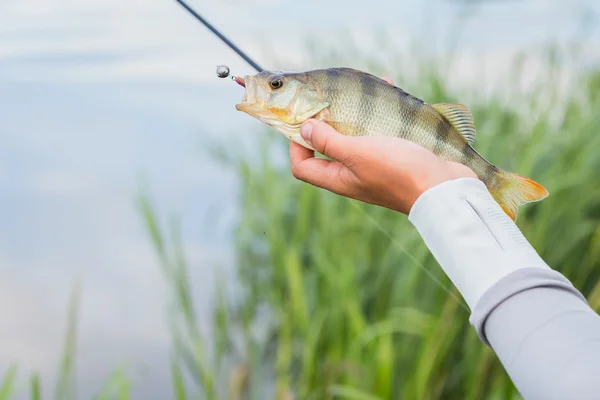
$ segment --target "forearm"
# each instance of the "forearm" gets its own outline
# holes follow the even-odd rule
[[[526,399],[578,399],[599,398],[600,388],[600,352],[600,318],[587,304],[584,298],[564,276],[548,267],[526,240],[513,222],[504,213],[481,182],[475,179],[465,178],[440,184],[424,193],[412,207],[409,218],[418,230],[434,256],[464,297],[472,311],[471,322],[484,342],[493,348],[517,387]]]
[[[490,345],[494,349],[511,378],[525,399],[540,399],[549,400],[558,399],[590,400],[600,398],[600,318],[588,305],[570,291],[554,286],[537,285],[506,298],[511,289],[521,278],[514,275],[514,279],[505,279],[486,293],[474,311],[472,321],[477,326],[481,326]],[[498,306],[492,311],[488,309],[494,304]],[[487,320],[482,317],[489,315]]]

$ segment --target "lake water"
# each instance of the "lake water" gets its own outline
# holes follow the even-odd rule
[[[0,369],[17,360],[21,372],[38,370],[46,380],[55,376],[64,334],[68,296],[76,280],[84,285],[80,311],[77,371],[78,389],[82,399],[90,396],[113,368],[125,362],[136,375],[136,398],[171,398],[168,358],[170,341],[165,320],[166,295],[161,273],[134,201],[141,187],[148,190],[161,216],[180,215],[185,245],[193,270],[193,283],[201,319],[208,317],[214,272],[231,269],[234,262],[229,238],[236,219],[236,176],[203,153],[205,142],[219,139],[233,146],[250,143],[260,124],[232,108],[243,93],[238,86],[215,77],[215,65],[225,63],[238,75],[252,70],[172,1],[62,0],[3,0],[0,6],[0,302]],[[341,29],[351,29],[358,38],[367,36],[373,26],[383,26],[403,43],[426,31],[433,39],[451,25],[447,15],[458,15],[462,9],[451,1],[412,2],[403,6],[386,0],[373,7],[357,1],[304,2],[302,8],[289,0],[231,1],[190,2],[262,64],[272,55],[302,63],[299,49],[306,34],[322,35],[324,40]],[[493,2],[466,26],[463,39],[470,57],[496,60],[521,45],[538,43],[548,37],[569,38],[582,29],[582,16],[600,15],[600,6],[593,1],[557,2],[530,1],[525,4]],[[586,60],[598,62],[600,45],[586,47]],[[587,30],[594,44],[600,43],[598,28]],[[494,73],[504,65],[492,61]],[[464,70],[464,77],[474,77],[470,70]],[[435,29],[422,28],[428,20]]]

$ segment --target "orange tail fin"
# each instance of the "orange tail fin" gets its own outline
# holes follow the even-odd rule
[[[491,193],[493,197],[499,204],[506,214],[515,222],[519,207],[524,204],[541,200],[548,196],[549,192],[540,184],[530,179],[511,172],[501,171],[500,174],[501,183],[499,189]]]

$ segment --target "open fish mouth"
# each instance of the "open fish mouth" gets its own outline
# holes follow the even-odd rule
[[[244,95],[241,104],[252,103],[256,102],[256,89],[257,85],[256,81],[253,77],[249,76],[245,76],[243,79],[244,85]]]
[[[245,107],[249,105],[256,105],[257,101],[257,88],[258,86],[255,78],[251,76],[245,76],[243,80],[245,85],[244,95],[242,99],[241,103],[237,104],[235,108],[241,107]],[[242,111],[244,110],[239,110]]]
[[[245,91],[241,102],[235,105],[237,110],[244,112],[266,124],[273,126],[277,126],[283,123],[278,117],[267,108],[265,104],[266,94],[262,88],[257,84],[256,79],[252,76],[244,76],[245,87]]]

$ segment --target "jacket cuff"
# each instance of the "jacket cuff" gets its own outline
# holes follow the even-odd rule
[[[525,238],[516,225],[504,212],[493,198],[481,180],[473,178],[460,178],[439,184],[423,193],[414,204],[409,213],[409,220],[416,228],[433,255],[450,279],[460,292],[472,311],[483,294],[501,279],[516,271],[527,268],[550,269]]]

